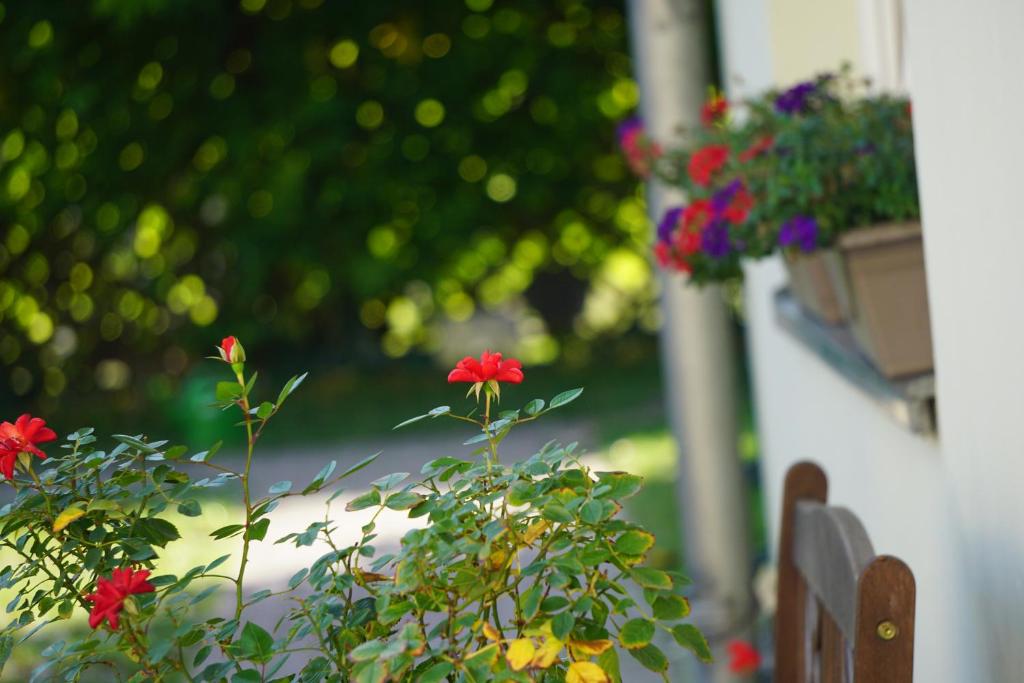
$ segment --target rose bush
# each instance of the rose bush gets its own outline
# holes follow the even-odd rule
[[[355,543],[341,543],[338,532],[347,522],[330,511],[341,489],[327,497],[325,515],[275,541],[300,547],[321,543],[326,552],[291,578],[285,590],[254,590],[245,578],[252,544],[267,542],[271,512],[287,497],[320,495],[375,460],[373,455],[339,473],[333,460],[302,488],[280,481],[263,494],[252,489],[255,447],[265,429],[306,375],[294,376],[272,400],[256,400],[256,373],[247,374],[244,349],[235,337],[226,337],[214,357],[228,365],[232,379],[216,385],[216,405],[239,412],[246,439],[244,465],[236,470],[216,458],[220,444],[199,453],[142,435],[116,435],[103,447],[90,428],[69,433],[57,454],[38,447],[58,437],[41,419],[26,416],[0,426],[0,461],[12,464],[4,474],[15,495],[1,510],[0,543],[19,559],[0,570],[0,586],[18,591],[6,610],[14,616],[0,635],[0,668],[14,648],[51,624],[85,610],[91,630],[84,638],[50,644],[34,679],[77,681],[99,668],[108,680],[229,682],[274,681],[383,683],[387,681],[567,681],[578,683],[620,682],[619,657],[623,651],[667,679],[668,658],[655,641],[658,632],[704,659],[711,657],[702,634],[685,620],[689,613],[684,576],[643,565],[655,537],[621,516],[622,502],[640,490],[641,478],[624,472],[593,471],[582,462],[577,444],[549,443],[523,462],[502,463],[498,450],[511,431],[579,398],[582,388],[564,392],[547,401],[535,398],[520,409],[498,410],[501,382],[520,383],[525,378],[519,363],[493,352],[460,361],[447,380],[470,383],[477,400],[463,414],[443,405],[397,425],[403,428],[425,419],[453,419],[469,428],[469,457],[442,456],[424,464],[418,478],[401,472],[382,477],[346,504],[347,511],[372,510]],[[170,509],[187,516],[202,515],[201,492],[229,485],[236,488],[244,510],[242,518],[210,534],[227,552],[178,576],[160,572],[160,565],[175,543],[190,543],[165,516]],[[426,523],[406,533],[397,552],[380,554],[374,544],[377,520],[387,511],[400,511]],[[265,600],[281,601],[286,615],[275,625],[256,623],[250,608]],[[232,607],[223,614],[199,612],[202,604],[227,592]],[[225,569],[233,555],[239,560],[236,572]],[[196,468],[209,470],[211,476],[195,477]]]

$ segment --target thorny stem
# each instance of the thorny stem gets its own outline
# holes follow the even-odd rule
[[[253,510],[250,492],[250,473],[255,443],[253,436],[252,417],[244,377],[240,369],[236,369],[236,377],[242,389],[242,395],[240,402],[244,415],[247,438],[247,453],[245,467],[241,478],[243,493],[243,500],[245,507],[245,519],[243,537],[243,545],[239,570],[236,580],[236,603],[234,619],[239,619],[245,606],[243,600],[243,583],[251,541],[250,534]]]

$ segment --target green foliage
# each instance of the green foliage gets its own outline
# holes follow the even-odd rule
[[[218,402],[241,412],[248,448],[241,472],[216,463],[213,450],[187,459],[217,475],[197,480],[177,467],[185,450],[139,436],[117,435],[114,448],[101,452],[90,428],[69,435],[62,455],[50,457],[39,466],[23,458],[20,474],[10,481],[17,494],[3,509],[0,543],[18,554],[21,562],[0,569],[0,587],[20,591],[7,609],[16,617],[0,634],[0,667],[15,638],[28,639],[52,620],[68,618],[76,608],[91,609],[84,596],[116,568],[157,569],[181,534],[161,515],[174,507],[188,516],[202,513],[195,496],[202,489],[237,481],[245,518],[210,533],[215,541],[241,536],[241,559],[236,575],[223,574],[228,554],[179,575],[155,574],[150,579],[155,591],[126,596],[117,628],[101,627],[70,643],[56,642],[44,652],[45,662],[34,674],[72,679],[94,668],[111,668],[131,680],[188,680],[211,683],[280,681],[381,683],[403,681],[473,682],[578,680],[593,683],[620,681],[618,647],[663,676],[669,660],[654,642],[658,630],[703,658],[709,657],[703,636],[691,625],[677,623],[689,615],[684,576],[643,566],[654,536],[619,515],[623,501],[639,491],[641,478],[621,472],[594,472],[581,462],[576,444],[551,443],[514,465],[500,463],[499,446],[512,430],[580,398],[581,388],[492,417],[498,394],[489,384],[483,390],[483,409],[459,415],[446,406],[426,413],[472,426],[476,446],[468,460],[445,455],[424,464],[418,477],[401,471],[375,479],[366,492],[348,501],[346,510],[372,510],[355,543],[341,543],[338,530],[351,524],[333,514],[331,495],[324,518],[274,541],[303,548],[319,541],[328,551],[292,576],[284,590],[247,593],[245,575],[252,543],[265,542],[270,514],[283,498],[330,489],[374,460],[374,455],[333,476],[337,464],[329,462],[299,494],[291,481],[277,482],[260,498],[250,490],[254,445],[298,381],[293,379],[268,410],[255,409],[255,383],[241,363],[227,364],[236,378],[234,391],[220,390]],[[378,518],[386,511],[401,511],[426,523],[406,533],[396,553],[379,555],[375,546]],[[234,592],[234,608],[218,616],[198,617],[195,608],[223,587]],[[257,624],[247,609],[270,598],[290,607],[277,625]],[[313,650],[298,674],[280,674],[293,653]]]
[[[149,394],[166,397],[174,384],[153,374],[162,366],[173,381],[207,345],[209,324],[241,334],[256,348],[280,345],[349,352],[381,345],[391,357],[435,346],[439,327],[515,301],[536,331],[518,352],[526,360],[550,361],[558,354],[558,338],[570,337],[588,279],[615,287],[623,299],[614,314],[581,321],[590,334],[629,328],[649,301],[647,268],[641,256],[646,229],[633,184],[613,149],[611,124],[637,103],[637,88],[630,75],[621,2],[396,2],[105,0],[101,2],[23,3],[0,10],[0,358],[15,395],[123,390],[135,359],[150,369]],[[611,254],[619,266],[608,281],[604,259]]]

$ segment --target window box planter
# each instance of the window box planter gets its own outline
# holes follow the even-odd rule
[[[839,238],[838,250],[842,263],[843,283],[848,287],[850,307],[849,324],[858,346],[886,378],[904,377],[931,372],[934,366],[922,239],[920,222],[875,225],[846,233]]]
[[[850,312],[849,292],[842,275],[843,267],[838,253],[834,248],[807,253],[791,250],[784,251],[784,260],[789,278],[790,290],[803,309],[817,320],[832,325],[844,324],[849,318]]]

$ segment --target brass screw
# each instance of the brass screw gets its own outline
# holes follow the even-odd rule
[[[890,641],[898,637],[899,629],[892,621],[886,620],[878,624],[876,631],[881,640]]]

